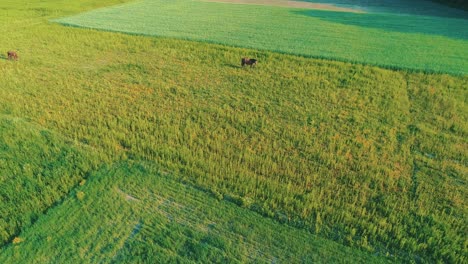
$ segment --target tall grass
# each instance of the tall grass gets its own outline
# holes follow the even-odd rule
[[[19,236],[21,242],[6,247],[0,254],[0,263],[28,263],[32,262],[59,263],[67,262],[92,263],[151,263],[155,261],[167,263],[179,262],[254,263],[270,263],[274,261],[307,262],[311,261],[330,262],[342,261],[346,259],[362,262],[386,262],[385,258],[378,258],[343,246],[337,243],[312,235],[305,231],[288,227],[225,201],[220,201],[192,187],[173,181],[169,175],[164,175],[151,164],[131,163],[118,163],[93,173],[85,184],[79,187],[58,206],[51,210],[34,225]]]
[[[143,160],[156,163],[176,179],[196,186],[221,200],[227,200],[285,224],[301,228],[352,247],[381,255],[392,255],[397,260],[463,262],[467,259],[465,247],[467,158],[467,77],[386,70],[381,68],[297,57],[268,52],[177,40],[137,36],[66,27],[46,22],[49,17],[30,16],[37,24],[13,30],[6,26],[8,37],[0,39],[0,49],[20,49],[20,62],[0,61],[0,113],[11,118],[19,117],[36,127],[59,134],[66,146],[77,149],[83,146],[103,164],[129,160]],[[0,8],[15,23],[36,8],[33,3],[29,8],[17,10],[10,5]],[[240,68],[239,59],[243,56],[257,57],[261,63],[256,69]],[[50,0],[50,11],[68,13],[59,9],[60,2]],[[31,153],[31,159],[41,154]]]
[[[454,17],[403,15],[396,13],[373,13],[363,14],[282,8],[270,6],[238,5],[182,0],[173,1],[157,0],[145,0],[59,19],[54,21],[67,25],[145,35],[170,37],[210,42],[271,51],[378,65],[393,68],[402,68],[436,72],[463,74],[468,73],[468,31],[466,26],[468,21],[464,18]]]
[[[84,154],[83,151],[67,144],[61,137],[43,128],[29,124],[22,119],[7,117],[0,115],[0,244],[3,245],[13,240],[15,235],[19,234],[23,227],[31,225],[50,207],[59,201],[91,171],[96,168],[98,162],[94,154]]]

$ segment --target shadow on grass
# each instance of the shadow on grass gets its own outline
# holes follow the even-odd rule
[[[236,69],[243,68],[239,65],[232,64],[228,63],[224,63],[226,64],[223,64],[223,66]]]
[[[323,3],[333,5],[340,7],[353,8],[358,8],[368,12],[381,13],[403,14],[412,15],[452,18],[457,18],[468,19],[468,12],[460,9],[453,8],[449,6],[441,4],[431,0],[414,0],[410,1],[406,0],[377,0],[373,1],[365,0],[302,0],[300,1],[308,2]]]
[[[456,39],[468,40],[468,20],[455,18],[448,18],[421,16],[402,15],[379,13],[369,13],[363,14],[339,12],[330,12],[311,10],[302,10],[300,11],[291,11],[296,14],[317,18],[322,20],[337,23],[362,27],[380,29],[387,31],[406,33],[418,33],[443,36]]]

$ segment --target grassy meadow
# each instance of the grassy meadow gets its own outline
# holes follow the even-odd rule
[[[23,232],[16,243],[6,247],[0,257],[0,263],[27,263],[31,261],[46,263],[152,263],[156,260],[161,263],[191,263],[195,261],[201,263],[266,263],[291,261],[295,263],[308,262],[338,262],[347,258],[362,262],[386,262],[384,259],[356,251],[332,241],[311,235],[306,231],[286,226],[228,202],[219,200],[199,190],[172,180],[170,175],[166,175],[151,164],[129,162],[116,164],[98,170],[86,181],[67,196],[62,203],[51,210],[34,225]]]
[[[376,65],[392,68],[402,68],[432,72],[463,74],[468,73],[468,20],[462,17],[424,16],[406,15],[398,13],[352,13],[288,8],[260,5],[242,5],[186,0],[142,0],[123,5],[102,9],[54,20],[65,25],[154,36],[160,36],[193,40],[300,55]]]
[[[81,0],[69,5],[65,0],[49,0],[40,2],[0,0],[0,30],[5,37],[0,39],[0,50],[17,49],[21,59],[17,63],[0,58],[0,261],[62,261],[61,257],[93,263],[106,259],[115,262],[130,260],[148,262],[155,256],[175,261],[214,260],[214,251],[230,262],[270,261],[275,257],[305,262],[309,259],[358,262],[467,262],[467,193],[468,75],[432,74],[301,57],[274,52],[160,37],[148,37],[63,26],[48,20],[123,2]],[[454,56],[452,69],[465,69],[464,50],[445,47],[465,45],[465,40],[431,36],[442,53]],[[261,62],[256,69],[240,68],[240,58],[244,56],[256,57]],[[159,198],[186,206],[190,211],[155,206]],[[239,241],[258,245],[261,251],[250,252],[252,247]],[[140,202],[122,199],[125,194],[134,195]],[[211,230],[209,222],[219,217],[220,223]],[[126,8],[149,2],[141,1],[119,7]],[[68,250],[79,255],[56,256]],[[63,233],[53,231],[52,227],[62,227]],[[170,221],[170,215],[186,224]],[[100,219],[107,224],[99,230]],[[114,12],[112,8],[95,12]],[[233,223],[225,222],[231,217],[237,220]]]
[[[359,0],[305,0],[305,2],[314,2],[330,4],[340,7],[354,8],[368,12],[377,13],[386,13],[415,15],[458,18],[466,18],[466,11],[462,9],[455,9],[448,3],[452,0],[414,0],[410,2],[403,0],[377,0],[373,1]],[[451,2],[455,2],[459,0],[454,0]]]
[[[13,239],[14,234],[18,234],[23,226],[29,226],[41,216],[46,210],[63,197],[67,195],[75,185],[86,176],[85,173],[96,167],[97,160],[91,155],[86,155],[78,149],[71,145],[58,135],[48,130],[15,117],[2,116],[0,118],[0,216],[0,244],[4,245]]]

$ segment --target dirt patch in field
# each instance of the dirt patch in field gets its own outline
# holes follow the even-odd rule
[[[339,7],[330,4],[316,3],[304,2],[298,1],[276,0],[202,0],[200,1],[211,2],[225,3],[238,4],[265,5],[286,7],[295,8],[312,9],[319,10],[336,11],[343,12],[364,13],[364,11],[358,9]]]

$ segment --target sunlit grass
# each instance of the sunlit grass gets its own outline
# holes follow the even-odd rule
[[[12,164],[0,168],[1,177],[14,178],[18,187],[27,182],[24,164],[30,160],[33,180],[43,170],[53,171],[55,176],[47,178],[62,189],[23,188],[24,194],[1,182],[6,198],[21,201],[3,209],[16,227],[1,233],[2,245],[10,244],[16,237],[25,239],[21,232],[43,217],[42,212],[61,200],[98,167],[130,160],[144,160],[170,172],[171,179],[191,184],[221,200],[229,201],[287,225],[294,226],[360,250],[405,260],[452,261],[466,259],[464,230],[467,225],[465,204],[467,172],[467,77],[386,70],[374,67],[306,58],[267,52],[179,40],[137,36],[66,27],[46,22],[49,17],[29,17],[39,24],[13,30],[6,27],[8,38],[0,38],[0,49],[19,49],[19,62],[0,60],[0,113],[4,119],[22,121],[1,127],[0,142],[8,146],[0,152]],[[39,200],[34,219],[23,213],[28,201],[24,197],[48,193],[48,200]],[[13,22],[38,7],[31,4],[28,10],[18,1],[18,11],[9,4],[0,14],[7,13]],[[243,55],[259,58],[258,68],[240,68],[240,59]],[[82,8],[60,10],[60,1],[51,1],[44,9],[67,15]],[[79,196],[84,200],[96,198],[84,191]],[[78,157],[69,160],[63,153]],[[93,243],[83,237],[82,244]],[[50,140],[39,131],[47,131]],[[54,154],[44,158],[42,152]]]
[[[165,263],[194,261],[208,263],[270,263],[274,261],[313,262],[337,262],[345,259],[369,263],[386,263],[386,259],[351,249],[332,241],[321,238],[299,229],[291,228],[225,201],[219,201],[207,194],[190,186],[173,181],[169,175],[164,175],[153,166],[142,163],[120,163],[94,173],[86,184],[77,188],[76,197],[72,195],[66,198],[64,202],[50,211],[33,226],[28,229],[0,254],[0,263],[19,263],[37,261],[48,263],[67,262],[92,263],[152,263],[156,260]],[[77,195],[81,193],[86,195],[81,198]]]
[[[372,64],[393,68],[404,68],[434,72],[444,72],[462,74],[468,73],[468,33],[467,20],[455,17],[422,16],[387,13],[376,13],[362,14],[286,8],[269,6],[241,5],[184,0],[167,1],[163,0],[145,0],[94,11],[60,19],[54,21],[67,25],[145,35],[170,37],[211,42],[229,45],[317,57]]]

